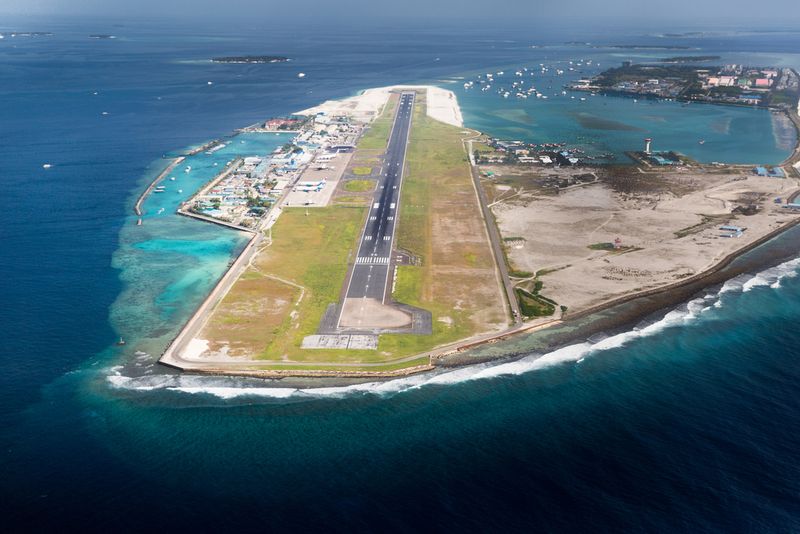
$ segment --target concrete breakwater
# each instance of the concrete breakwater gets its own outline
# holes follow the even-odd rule
[[[147,197],[160,182],[171,172],[175,169],[175,167],[185,160],[185,156],[181,156],[174,159],[149,185],[138,198],[134,206],[134,211],[137,216],[143,216],[142,206]]]

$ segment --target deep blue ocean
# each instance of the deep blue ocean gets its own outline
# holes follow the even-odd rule
[[[0,31],[53,31],[54,36],[0,39],[0,181],[2,185],[0,287],[0,506],[3,531],[198,531],[347,530],[396,531],[473,530],[487,531],[790,532],[800,530],[800,276],[800,231],[789,232],[770,245],[782,251],[772,264],[753,268],[631,326],[554,350],[542,350],[535,335],[490,349],[523,355],[512,362],[485,364],[380,384],[306,390],[253,380],[183,376],[158,367],[154,360],[216,281],[243,242],[237,233],[172,215],[175,205],[234,155],[268,151],[285,140],[282,136],[237,135],[222,152],[194,157],[192,174],[177,173],[166,193],[149,197],[142,227],[131,212],[136,197],[173,155],[267,117],[283,115],[369,87],[399,83],[438,83],[457,92],[468,125],[499,136],[571,143],[589,151],[621,153],[638,147],[643,136],[704,161],[778,163],[788,152],[795,138],[765,111],[600,98],[577,104],[568,98],[523,103],[463,91],[462,82],[483,73],[590,58],[603,66],[632,56],[626,51],[563,44],[575,40],[609,44],[681,44],[730,62],[800,67],[800,33],[770,31],[666,38],[650,33],[551,27],[546,30],[366,27],[282,28],[277,24],[205,27],[178,22],[126,23],[0,20]],[[242,54],[286,54],[292,62],[272,65],[211,65],[209,56]],[[115,40],[87,39],[91,33],[116,34]],[[642,56],[657,57],[683,52],[650,50]]]

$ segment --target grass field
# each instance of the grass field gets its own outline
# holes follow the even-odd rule
[[[348,192],[364,192],[373,191],[376,185],[376,181],[372,180],[349,180],[344,183],[344,190]]]
[[[430,350],[436,346],[506,326],[506,321],[502,298],[494,272],[494,264],[460,138],[461,130],[427,118],[422,95],[415,110],[408,153],[407,175],[402,184],[397,241],[398,246],[422,258],[421,266],[399,266],[394,299],[431,311],[433,318],[433,335],[381,335],[377,351],[301,350],[302,338],[315,333],[328,305],[338,301],[367,211],[363,196],[338,195],[334,206],[309,210],[287,207],[272,230],[272,244],[257,255],[252,264],[217,307],[199,337],[209,340],[212,350],[262,359],[264,364],[253,364],[258,369],[343,369],[335,363],[357,364],[347,370],[390,370],[427,364],[427,356],[400,363],[393,360]],[[396,102],[396,95],[376,124],[361,141],[353,159],[373,157],[385,148]],[[374,189],[375,180],[348,180],[342,189],[353,193]],[[320,362],[318,367],[298,367],[299,362]],[[386,365],[359,368],[358,363],[382,363]]]
[[[214,312],[206,327],[199,337],[209,339],[212,350],[226,343],[231,349],[249,349],[251,357],[273,360],[304,361],[317,359],[324,361],[381,361],[376,350],[355,354],[342,351],[308,350],[299,349],[304,336],[315,333],[328,304],[338,301],[350,256],[354,251],[366,212],[364,207],[335,206],[310,210],[286,208],[272,230],[273,243],[257,255],[252,265],[236,283]],[[272,312],[262,318],[266,309]],[[291,283],[281,283],[278,279]]]
[[[372,169],[371,167],[363,166],[357,166],[352,169],[353,174],[357,175],[362,176],[370,175],[372,173]]]
[[[380,116],[375,119],[370,125],[359,141],[358,148],[367,150],[372,149],[378,149],[382,150],[386,148],[393,123],[395,109],[399,99],[398,95],[392,94],[389,99]]]
[[[433,315],[433,334],[429,336],[399,335],[383,335],[380,339],[379,349],[399,353],[419,351],[501,327],[506,325],[502,296],[494,273],[494,262],[472,182],[466,156],[461,141],[461,129],[433,120],[425,114],[424,98],[417,98],[407,158],[407,175],[402,184],[397,242],[399,247],[421,258],[422,266],[399,266],[394,296],[395,300],[429,310]]]

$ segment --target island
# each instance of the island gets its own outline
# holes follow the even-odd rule
[[[55,35],[51,32],[34,31],[32,32],[0,32],[0,38],[4,38],[9,37],[13,38],[20,37],[34,37],[32,38],[41,37],[49,37]]]
[[[739,65],[713,66],[646,64],[635,64],[626,60],[620,67],[610,68],[591,78],[583,78],[567,86],[573,90],[641,97],[705,102],[721,104],[744,105],[781,109],[794,106],[800,93],[800,77],[794,69],[783,67],[754,67]]]
[[[229,63],[252,64],[277,63],[286,62],[290,61],[290,58],[281,56],[262,55],[264,56],[231,56],[215,57],[211,59],[212,62],[219,63]]]
[[[180,206],[179,215],[222,226],[246,236],[247,244],[199,308],[164,351],[159,363],[188,372],[296,380],[321,379],[337,381],[385,379],[475,362],[470,351],[525,334],[553,332],[561,343],[576,335],[575,327],[588,315],[641,299],[649,307],[700,289],[732,259],[800,222],[800,148],[778,166],[701,164],[647,139],[642,149],[629,152],[635,165],[603,165],[559,143],[536,145],[500,139],[465,128],[454,92],[431,86],[394,86],[367,90],[358,96],[329,102],[280,119],[268,120],[244,131],[254,132],[289,124],[297,134],[273,152],[242,157],[221,166],[220,173]],[[192,157],[212,157],[223,142],[214,141],[172,162],[143,195],[164,190],[157,184],[179,164],[192,164]]]
[[[721,56],[711,55],[698,55],[694,56],[679,56],[664,58],[660,59],[659,62],[664,63],[685,63],[702,62],[713,61],[721,59]]]

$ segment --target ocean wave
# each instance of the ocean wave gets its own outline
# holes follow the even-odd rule
[[[746,293],[758,287],[780,288],[783,279],[797,276],[800,265],[800,257],[752,275],[741,275],[727,281],[717,290],[691,300],[665,314],[658,320],[645,324],[640,324],[630,330],[596,340],[572,344],[544,354],[534,353],[512,361],[483,363],[449,370],[443,370],[386,381],[380,381],[344,386],[311,388],[277,387],[264,386],[263,380],[250,378],[200,376],[176,374],[154,374],[132,377],[123,375],[124,366],[117,366],[107,369],[109,384],[114,388],[144,392],[165,391],[191,395],[208,395],[224,400],[251,397],[282,400],[297,399],[341,398],[358,395],[388,396],[429,386],[454,384],[528,373],[555,366],[573,363],[578,364],[587,358],[602,352],[619,348],[637,339],[654,335],[668,328],[685,325],[700,318],[703,314],[720,307],[725,296],[732,293]]]

